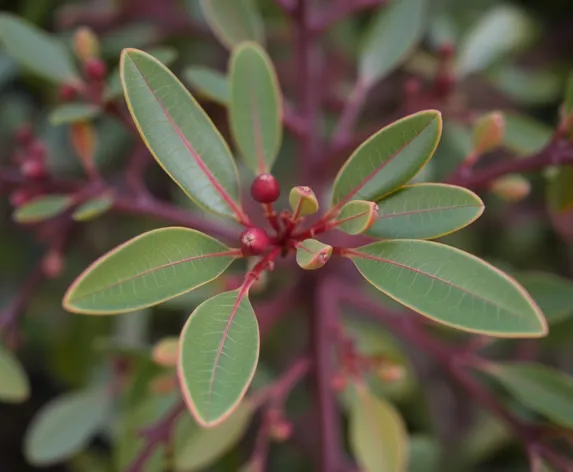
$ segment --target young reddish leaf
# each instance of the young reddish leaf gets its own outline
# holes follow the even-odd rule
[[[332,246],[320,242],[320,241],[313,239],[306,239],[300,243],[297,247],[296,260],[298,265],[305,270],[313,270],[321,268],[327,263],[331,256],[333,250]]]
[[[353,235],[361,234],[368,230],[377,219],[379,210],[378,205],[374,202],[359,200],[353,200],[344,205],[335,221],[338,228],[347,233]]]
[[[351,156],[339,172],[334,183],[332,201],[333,207],[330,212],[335,213],[350,200],[361,200],[376,201],[412,179],[432,156],[437,146],[442,131],[442,120],[440,112],[435,110],[426,110],[403,118],[378,131],[362,144]]]
[[[480,198],[472,192],[466,189],[452,185],[423,183],[405,186],[393,193],[377,201],[379,208],[378,218],[367,232],[370,236],[381,238],[431,239],[440,237],[458,230],[470,224],[478,218],[484,212],[484,205]]]
[[[311,215],[317,212],[319,208],[319,203],[312,189],[306,186],[298,186],[291,189],[289,196],[289,203],[295,217]]]
[[[508,363],[490,364],[483,370],[492,375],[503,385],[521,402],[527,407],[547,417],[557,424],[567,428],[573,428],[573,404],[571,400],[573,396],[573,377],[555,369],[538,364],[530,363]]]
[[[84,63],[88,63],[90,60],[100,58],[100,46],[98,38],[94,32],[89,27],[81,27],[76,30],[73,39],[73,47],[77,58]]]
[[[35,223],[52,218],[63,212],[71,206],[73,202],[71,197],[67,195],[49,195],[38,197],[23,205],[16,210],[13,215],[13,219],[17,222],[22,223]]]
[[[78,74],[73,62],[71,53],[59,39],[46,33],[27,21],[9,13],[0,13],[0,40],[7,54],[26,69],[55,83],[68,83],[79,82]]]
[[[242,42],[247,41],[254,41],[262,44],[264,40],[263,22],[253,0],[234,0],[230,2],[227,0],[201,0],[201,5],[206,19],[213,33],[222,44],[230,50]]]
[[[112,207],[114,202],[113,195],[110,193],[106,193],[100,196],[92,198],[81,205],[75,210],[72,216],[75,221],[87,221],[95,218],[101,215],[107,211]]]
[[[489,188],[491,192],[503,200],[514,203],[519,202],[526,198],[531,193],[531,185],[528,179],[521,175],[517,174],[509,174],[493,181]]]
[[[505,129],[505,118],[502,112],[492,112],[483,116],[475,123],[473,137],[473,150],[476,155],[480,155],[496,148],[502,143]]]
[[[154,230],[136,237],[119,246],[96,261],[81,274],[66,292],[63,303],[64,307],[71,312],[89,314],[110,314],[126,312],[154,305],[199,287],[213,280],[222,274],[240,253],[237,249],[230,249],[215,239],[197,231],[185,228],[172,227]]]
[[[357,385],[353,396],[349,414],[350,416],[349,432],[351,448],[361,469],[366,472],[403,472],[406,468],[408,439],[406,428],[403,420],[400,415],[390,403],[383,399],[375,396],[365,385]]]
[[[231,130],[235,141],[248,167],[256,174],[264,174],[270,171],[280,149],[282,137],[282,111],[281,96],[278,79],[272,63],[265,51],[257,43],[247,42],[235,47],[230,62],[230,84],[231,88],[230,119]]]
[[[393,240],[373,243],[359,248],[346,250],[343,254],[351,259],[364,277],[375,287],[400,303],[436,321],[461,330],[499,337],[515,337],[532,338],[546,335],[548,331],[546,322],[540,310],[524,289],[510,277],[476,257],[457,249],[435,242],[411,240]]]
[[[226,216],[234,217],[240,220],[247,220],[239,204],[239,187],[237,170],[229,149],[223,138],[208,116],[176,77],[159,61],[145,52],[126,48],[121,55],[121,73],[124,91],[130,111],[144,141],[158,162],[183,191],[200,206],[207,210]]]
[[[180,342],[178,372],[186,404],[197,422],[204,427],[212,427],[218,425],[232,414],[236,409],[251,383],[258,361],[260,340],[257,320],[248,298],[247,290],[243,285],[241,289],[222,293],[211,298],[199,305],[188,319],[181,333]]]
[[[222,105],[227,106],[231,100],[231,95],[229,82],[226,76],[217,70],[199,66],[187,67],[183,72],[183,78],[194,88],[198,95],[213,101]]]
[[[0,402],[11,403],[19,403],[25,401],[29,396],[30,386],[27,376],[23,367],[14,355],[0,344]]]

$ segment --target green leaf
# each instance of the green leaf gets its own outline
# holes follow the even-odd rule
[[[217,70],[206,67],[197,66],[186,68],[183,72],[183,78],[194,88],[198,95],[211,100],[224,106],[227,106],[231,100],[230,95],[231,95],[229,82],[226,76]]]
[[[198,306],[188,319],[181,333],[178,372],[182,389],[187,405],[197,422],[204,427],[216,426],[231,415],[245,394],[254,374],[258,360],[260,339],[257,320],[245,290],[239,290],[224,292],[209,299]]]
[[[320,241],[313,239],[306,239],[297,246],[296,259],[298,265],[305,270],[314,270],[322,267],[327,263],[331,256],[333,250],[332,246],[320,242]]]
[[[179,421],[175,434],[174,445],[174,464],[176,472],[187,472],[205,469],[230,450],[237,444],[246,431],[252,418],[252,407],[247,403],[243,402],[238,407],[227,419],[220,424],[212,428],[201,428],[190,416],[186,416]]]
[[[124,92],[130,111],[144,141],[158,162],[171,177],[195,203],[207,210],[223,215],[240,218],[244,216],[239,203],[239,187],[237,170],[229,149],[223,138],[208,116],[175,76],[160,62],[147,53],[132,49],[124,49],[121,58],[121,70]]]
[[[440,460],[440,449],[437,441],[428,436],[418,434],[411,437],[409,443],[409,458],[407,472],[436,472],[439,470]]]
[[[495,377],[509,392],[525,406],[548,418],[556,424],[569,428],[573,428],[573,404],[571,400],[573,396],[573,377],[555,369],[538,364],[530,363],[514,363],[508,362],[488,365],[484,370]]]
[[[392,194],[377,201],[379,209],[378,218],[367,232],[368,235],[379,238],[431,239],[443,236],[465,227],[472,223],[483,213],[484,205],[480,198],[472,192],[466,189],[452,185],[424,183],[405,186]]]
[[[67,124],[82,121],[90,121],[96,117],[101,113],[101,108],[97,105],[79,102],[77,103],[69,103],[60,105],[50,113],[49,118],[50,123],[55,126],[63,124]]]
[[[353,200],[344,205],[336,219],[337,228],[349,234],[354,235],[361,234],[368,230],[377,219],[379,209],[377,203],[361,200]]]
[[[78,75],[71,56],[70,52],[59,39],[46,33],[27,21],[9,13],[0,13],[0,41],[3,45],[6,53],[23,67],[40,76],[55,83],[70,83],[79,81]]]
[[[404,423],[399,414],[390,403],[373,395],[363,386],[357,386],[351,407],[349,423],[349,432],[351,449],[361,470],[365,472],[401,472],[405,470],[407,459],[407,435]]]
[[[0,344],[0,402],[13,403],[19,403],[25,401],[29,396],[30,386],[27,376],[23,367],[14,355]]]
[[[530,70],[518,68],[512,64],[504,64],[488,73],[488,79],[499,89],[506,95],[525,105],[544,105],[557,99],[561,93],[562,85],[562,81],[560,75],[554,71],[546,70]]]
[[[343,253],[352,260],[364,277],[379,290],[409,308],[436,321],[458,329],[500,337],[539,337],[547,334],[547,325],[542,313],[522,287],[511,278],[492,266],[474,256],[457,249],[435,242],[411,240],[395,240],[374,243]]]
[[[571,184],[573,177],[573,166],[561,166],[553,173],[549,176],[546,188],[546,201],[552,224],[559,234],[566,239],[570,238],[573,234],[573,187]]]
[[[552,129],[548,126],[530,117],[513,113],[505,113],[505,123],[504,146],[516,153],[523,155],[532,154],[542,149],[551,139]]]
[[[201,4],[206,20],[217,39],[227,48],[231,49],[243,41],[253,41],[263,44],[264,38],[263,21],[252,0],[235,0],[231,2],[227,0],[201,0]]]
[[[400,0],[382,6],[370,26],[359,54],[359,79],[370,85],[384,77],[407,58],[419,41],[424,31],[426,16],[426,0]]]
[[[550,273],[533,272],[518,274],[516,278],[523,286],[531,296],[540,308],[549,324],[553,324],[558,323],[567,319],[573,315],[573,283],[566,279]]]
[[[34,418],[27,431],[24,441],[24,452],[28,461],[36,466],[47,466],[59,462],[72,456],[87,446],[93,436],[101,429],[105,422],[111,406],[111,398],[107,390],[97,388],[63,395],[47,403]]]
[[[573,73],[569,75],[569,76],[567,81],[564,100],[563,105],[563,109],[562,111],[565,117],[573,113]]]
[[[13,215],[13,219],[17,222],[22,223],[35,223],[49,219],[65,211],[73,203],[72,198],[66,195],[49,195],[36,198],[16,209]]]
[[[269,173],[280,149],[282,138],[282,115],[281,94],[278,79],[272,63],[265,51],[258,44],[249,42],[240,45],[233,50],[230,62],[230,82],[231,92],[230,121],[231,131],[235,141],[248,167],[256,174]]]
[[[463,76],[485,69],[503,56],[525,45],[529,40],[532,34],[532,24],[526,15],[516,7],[505,5],[499,5],[486,12],[483,16],[466,35],[459,49],[458,75]]]
[[[109,314],[126,312],[154,305],[187,292],[207,283],[221,275],[239,254],[237,250],[231,250],[217,240],[197,231],[185,228],[171,227],[149,231],[124,243],[97,260],[82,273],[69,288],[64,297],[63,306],[71,312],[89,314]]]
[[[410,115],[391,124],[382,129],[365,141],[350,157],[340,170],[334,183],[332,201],[335,206],[332,211],[338,210],[347,202],[354,199],[376,201],[412,179],[432,156],[436,148],[441,134],[442,120],[440,112],[435,110],[427,110]]]
[[[107,211],[112,207],[114,202],[113,196],[111,193],[107,193],[100,196],[92,198],[81,205],[75,210],[72,216],[75,221],[87,221],[95,218],[101,215]]]

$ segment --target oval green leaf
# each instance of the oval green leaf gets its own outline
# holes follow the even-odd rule
[[[526,155],[538,152],[550,141],[553,131],[551,127],[526,115],[505,112],[505,129],[503,145],[510,150],[521,155]]]
[[[332,246],[323,243],[314,239],[306,239],[297,246],[296,259],[297,264],[302,268],[306,270],[314,270],[322,267],[327,263],[331,256],[333,250]]]
[[[335,221],[338,229],[352,235],[355,235],[363,233],[370,228],[377,218],[379,209],[377,204],[374,202],[359,200],[353,200],[344,205]]]
[[[237,169],[227,144],[208,116],[179,80],[159,61],[145,52],[126,48],[121,55],[121,73],[124,92],[130,111],[144,141],[160,165],[191,199],[204,209],[226,216],[240,218],[244,216],[239,202],[239,186]]]
[[[75,221],[87,221],[95,218],[101,215],[110,209],[113,205],[114,201],[113,196],[109,193],[93,198],[80,205],[75,211],[72,216]]]
[[[379,210],[377,219],[367,232],[368,235],[379,238],[434,239],[448,234],[467,226],[476,220],[484,212],[484,205],[481,199],[472,192],[466,189],[452,185],[423,183],[410,185],[404,187],[378,201]]]
[[[189,416],[182,418],[177,425],[174,442],[174,464],[176,472],[185,472],[202,470],[212,464],[234,447],[246,432],[252,417],[252,408],[248,403],[242,402],[234,412],[222,423],[212,428],[202,428]]]
[[[213,238],[197,231],[185,228],[172,227],[154,230],[136,237],[119,246],[91,264],[74,282],[65,294],[63,302],[64,308],[72,312],[87,314],[110,314],[126,312],[154,305],[187,292],[208,283],[222,274],[239,254],[239,250],[232,250]]]
[[[50,113],[49,120],[51,124],[55,126],[63,124],[67,124],[82,121],[89,121],[98,116],[101,112],[101,108],[97,105],[86,103],[69,103],[67,104],[60,105]]]
[[[563,372],[539,364],[529,363],[499,363],[486,366],[485,371],[493,376],[517,399],[527,407],[548,418],[554,423],[567,428],[573,428],[573,387],[573,378]]]
[[[211,100],[226,107],[231,101],[231,95],[229,82],[226,76],[217,70],[206,67],[198,66],[186,68],[183,72],[183,77],[195,90],[198,95]]]
[[[566,279],[550,273],[534,272],[518,274],[516,278],[523,286],[541,309],[547,321],[550,325],[555,324],[570,318],[573,313],[573,283]]]
[[[264,40],[263,22],[253,0],[234,0],[230,2],[227,0],[201,0],[201,4],[206,20],[217,39],[227,48],[231,49],[240,43],[246,41],[254,41],[262,44]]]
[[[28,461],[36,466],[47,466],[61,461],[72,456],[86,447],[91,439],[104,425],[111,407],[111,398],[107,390],[99,389],[91,389],[63,395],[50,402],[43,407],[33,420],[28,429],[24,441],[24,452]]]
[[[350,157],[340,170],[334,182],[332,200],[334,207],[330,212],[335,212],[352,199],[375,201],[411,180],[433,155],[441,135],[442,125],[441,112],[434,110],[427,110],[410,115],[395,122],[382,129],[365,141]]]
[[[370,26],[359,54],[359,78],[369,85],[383,78],[402,62],[412,51],[419,41],[424,31],[426,16],[426,0],[400,0],[382,6]]]
[[[9,13],[0,13],[0,41],[3,45],[6,53],[24,68],[46,79],[56,83],[70,83],[79,81],[78,75],[72,59],[71,53],[59,39],[43,31],[27,21]]]
[[[265,51],[256,43],[248,42],[242,44],[233,50],[230,62],[230,84],[231,90],[230,119],[231,131],[235,141],[248,167],[256,174],[269,173],[280,149],[282,137],[282,113],[281,96],[278,79],[272,63]]]
[[[407,455],[407,432],[402,418],[392,405],[386,401],[375,396],[363,386],[358,386],[356,390],[350,409],[349,427],[350,445],[356,460],[363,472],[402,472],[406,469]]]
[[[181,333],[178,372],[184,397],[188,407],[198,423],[206,427],[216,426],[230,416],[236,409],[248,388],[255,372],[259,354],[259,334],[258,323],[246,292],[241,289],[222,293],[211,298],[199,305],[188,319]]]
[[[463,251],[435,242],[411,240],[395,240],[378,242],[345,252],[365,278],[378,289],[405,306],[436,321],[461,330],[499,337],[539,337],[547,334],[547,324],[540,310],[524,289],[508,276],[489,264]]]
[[[0,402],[11,403],[19,403],[24,401],[28,398],[30,389],[28,378],[23,367],[14,355],[0,344]]]
[[[16,210],[13,215],[13,219],[17,222],[22,223],[34,223],[46,220],[56,216],[62,213],[72,205],[72,198],[66,195],[50,195],[38,197],[23,205]]]

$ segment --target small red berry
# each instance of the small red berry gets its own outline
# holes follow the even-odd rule
[[[445,71],[439,75],[436,79],[435,87],[439,95],[447,95],[452,92],[452,91],[455,86],[457,79],[453,72],[449,71]]]
[[[26,203],[33,197],[32,193],[24,189],[19,189],[11,193],[9,199],[11,204],[13,208],[18,208]]]
[[[419,79],[413,77],[409,79],[408,79],[405,84],[405,91],[407,95],[416,95],[420,92],[421,88],[421,84],[419,80]]]
[[[25,146],[29,144],[33,137],[33,130],[31,124],[22,124],[15,132],[15,138],[18,144]]]
[[[61,273],[63,269],[64,263],[62,255],[59,251],[55,250],[50,250],[44,257],[42,261],[42,269],[45,275],[49,278],[54,278],[58,277]]]
[[[87,78],[96,81],[101,81],[106,77],[107,73],[107,68],[105,63],[100,59],[90,59],[85,65],[85,74]]]
[[[270,434],[273,439],[278,442],[283,442],[287,440],[291,437],[293,428],[291,423],[283,419],[275,423],[271,427]]]
[[[251,194],[254,200],[258,202],[267,204],[275,202],[278,198],[280,194],[280,187],[278,182],[274,176],[268,173],[258,175],[254,180],[251,186]]]
[[[60,88],[59,92],[60,100],[64,102],[68,102],[73,100],[76,98],[77,94],[77,90],[73,85],[67,84],[63,84]]]
[[[455,45],[450,42],[445,42],[439,47],[439,51],[438,51],[440,55],[441,56],[446,59],[450,59],[454,55],[455,51]]]
[[[21,167],[21,171],[24,176],[31,180],[42,180],[46,175],[46,171],[45,166],[43,162],[36,159],[31,159],[33,160],[28,160],[22,163]]]
[[[240,235],[241,249],[244,256],[254,256],[263,254],[267,249],[269,245],[269,239],[266,233],[263,229],[254,227],[246,230]]]

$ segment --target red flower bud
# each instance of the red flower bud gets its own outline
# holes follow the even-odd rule
[[[241,249],[244,256],[251,256],[262,255],[267,249],[269,245],[269,239],[266,233],[263,229],[254,227],[246,230],[240,235]]]
[[[31,125],[26,123],[20,126],[15,132],[15,139],[19,145],[25,146],[29,144],[33,137],[33,130]]]
[[[85,74],[88,79],[95,81],[102,81],[106,77],[107,73],[107,69],[106,65],[102,60],[98,59],[91,59],[86,63],[85,68]]]
[[[72,85],[68,84],[64,84],[60,87],[59,92],[60,101],[67,102],[74,100],[76,98],[77,94],[77,89]]]
[[[280,187],[278,182],[272,174],[259,174],[254,180],[251,186],[251,194],[254,200],[258,202],[267,204],[275,202],[278,198],[280,194]]]
[[[441,45],[440,46],[438,51],[439,55],[446,59],[448,59],[452,58],[455,53],[455,45],[450,42],[446,42]]]
[[[43,143],[42,143],[38,141],[35,141],[31,143],[29,147],[29,151],[30,159],[32,159],[40,161],[44,160],[44,159],[46,155],[46,149]]]
[[[41,160],[33,159],[24,161],[21,166],[21,171],[24,176],[31,180],[41,180],[46,177],[46,169],[44,164]]]

